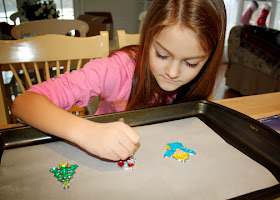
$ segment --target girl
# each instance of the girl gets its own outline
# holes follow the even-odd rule
[[[107,58],[97,59],[86,64],[81,70],[61,75],[56,79],[52,79],[32,87],[25,93],[17,97],[13,104],[12,111],[13,115],[38,129],[76,143],[85,150],[102,158],[113,160],[124,160],[133,154],[139,141],[139,135],[131,128],[123,122],[103,123],[97,123],[69,114],[66,110],[70,109],[73,105],[84,106],[88,105],[90,98],[99,95],[101,100],[96,114],[102,114],[149,107],[181,102],[205,99],[210,95],[213,89],[219,64],[223,53],[226,19],[225,8],[222,0],[154,0],[147,14],[141,33],[140,45],[126,47],[113,53]]]

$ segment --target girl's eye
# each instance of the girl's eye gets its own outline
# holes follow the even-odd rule
[[[164,56],[160,54],[156,51],[156,56],[162,59],[163,59],[163,60],[168,58],[168,56]]]
[[[186,65],[192,68],[195,68],[198,64],[199,63],[194,64],[188,63],[190,62],[185,61]]]

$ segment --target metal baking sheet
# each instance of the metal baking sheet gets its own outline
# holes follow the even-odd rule
[[[120,118],[124,118],[126,123],[134,127],[140,127],[144,125],[154,124],[187,118],[196,117],[202,121],[216,133],[232,146],[262,165],[270,171],[279,182],[280,178],[280,138],[277,132],[249,117],[237,112],[214,103],[207,101],[199,101],[195,102],[190,102],[186,103],[132,111],[93,117],[88,117],[89,120],[101,122],[105,122],[116,121]],[[2,130],[0,137],[1,150],[15,148],[35,144],[39,144],[59,140],[59,139],[39,131],[28,126],[18,128]],[[251,193],[241,196],[236,197],[235,199],[259,199],[270,198],[272,199],[280,195],[279,188],[280,190],[279,183],[278,185],[258,191],[252,191]]]

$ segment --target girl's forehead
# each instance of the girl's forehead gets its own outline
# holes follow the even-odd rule
[[[192,30],[188,28],[177,25],[173,26],[169,26],[161,30],[161,32],[155,36],[153,42],[163,47],[172,53],[173,52],[175,52],[181,54],[187,54],[190,56],[195,56],[199,55],[206,54],[201,47],[201,45],[200,41]]]
[[[182,26],[178,24],[170,26],[167,26],[160,31],[156,36],[156,38],[161,37],[162,35],[166,36],[170,36],[170,37],[175,36],[176,33],[178,38],[179,37],[183,39],[191,37],[192,38],[198,40],[198,38],[195,33],[195,32],[190,29],[190,28]]]

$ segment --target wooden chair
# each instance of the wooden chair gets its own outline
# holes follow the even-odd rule
[[[123,30],[117,30],[117,45],[119,49],[126,46],[133,45],[138,45],[140,41],[140,34],[128,34]]]
[[[50,34],[54,34],[65,35],[71,31],[71,30],[75,30],[79,31],[81,37],[86,37],[86,35],[89,29],[89,27],[87,23],[83,21],[79,20],[71,20],[51,19],[47,19],[45,20],[37,20],[25,22],[14,27],[13,28],[11,32],[12,37],[16,39],[21,39],[23,38],[25,34],[32,34],[37,36],[41,35]]]
[[[7,124],[9,123],[9,113],[7,100],[1,71],[12,71],[15,78],[18,84],[18,88],[23,92],[34,84],[41,83],[41,82],[57,76],[66,71],[69,71],[73,69],[79,70],[88,61],[96,58],[107,57],[109,53],[109,36],[107,31],[101,31],[100,35],[89,37],[75,37],[59,35],[45,35],[27,38],[28,39],[12,40],[1,40],[0,44],[0,106],[1,110],[0,115],[0,125]],[[77,110],[71,109],[70,111],[75,115]]]

